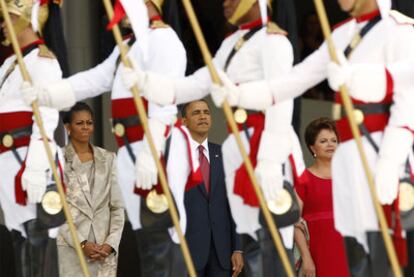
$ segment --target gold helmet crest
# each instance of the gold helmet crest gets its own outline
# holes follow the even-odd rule
[[[6,0],[6,5],[9,13],[18,16],[18,20],[13,23],[16,34],[18,34],[24,29],[32,23],[32,12],[36,1],[32,0]],[[37,21],[38,30],[34,30],[42,34],[42,30],[47,20],[49,12],[47,3],[42,5],[40,5],[38,14]],[[11,43],[6,39],[2,44],[8,45]]]
[[[240,0],[240,1],[233,14],[229,19],[228,21],[233,25],[237,25],[236,24],[240,18],[242,18],[252,7],[258,0]],[[267,0],[267,4],[270,9],[273,0]]]
[[[164,3],[164,0],[145,0],[145,3],[150,2],[152,2],[155,6],[160,14],[162,13],[162,7]]]

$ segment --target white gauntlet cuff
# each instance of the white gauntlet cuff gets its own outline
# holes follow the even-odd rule
[[[56,109],[61,110],[69,108],[75,104],[76,102],[75,94],[68,80],[61,80],[46,87],[39,96],[38,100],[40,105],[51,107]]]
[[[268,160],[278,164],[283,164],[288,158],[292,151],[292,145],[291,134],[288,132],[284,133],[270,132],[265,130],[262,134],[258,153],[257,160]]]
[[[173,104],[175,100],[175,89],[174,80],[155,73],[147,72],[145,80],[143,85],[141,89],[144,96],[148,101],[156,103],[163,106]]]
[[[265,81],[255,82],[247,83],[243,84],[238,87],[240,90],[239,101],[238,106],[242,108],[256,110],[263,110],[274,104],[273,101],[273,96],[267,82]]]

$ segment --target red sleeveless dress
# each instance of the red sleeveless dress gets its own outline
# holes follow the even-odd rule
[[[320,178],[316,176],[306,169],[305,173],[308,181],[305,183],[296,184],[295,188],[297,192],[304,204],[302,216],[306,221],[308,226],[310,239],[310,251],[315,264],[317,277],[345,277],[350,276],[348,269],[343,239],[334,227],[332,191],[332,180]]]

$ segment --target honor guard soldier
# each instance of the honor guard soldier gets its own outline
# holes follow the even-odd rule
[[[396,198],[398,194],[398,176],[409,181],[411,169],[407,162],[408,155],[411,151],[413,140],[412,130],[413,126],[412,106],[409,94],[404,88],[391,85],[389,73],[381,82],[387,82],[386,91],[364,90],[355,91],[351,85],[350,90],[355,109],[355,115],[362,137],[362,141],[370,169],[374,172],[378,197],[382,204],[393,204],[386,208],[386,214],[393,214],[396,219],[390,224],[397,253],[402,266],[406,261],[406,252],[401,226],[407,229],[411,228],[404,219],[411,208],[398,209]],[[341,143],[335,153],[332,163],[332,171],[335,227],[345,238],[350,271],[353,276],[388,276],[389,269],[377,219],[362,164],[342,104],[341,98],[337,92],[334,113]],[[350,13],[351,18],[336,27],[331,35],[336,47],[348,60],[349,64],[374,62],[386,64],[413,59],[414,31],[411,24],[407,24],[402,15],[394,11],[390,11],[391,2],[387,0],[338,0],[342,10]],[[260,109],[287,99],[298,96],[327,77],[327,67],[330,61],[327,44],[325,42],[321,47],[302,62],[294,67],[290,73],[277,80],[271,81],[254,82],[237,87],[228,85],[237,99],[237,103],[243,107]],[[255,91],[253,98],[249,92]],[[400,201],[404,198],[401,193]]]
[[[20,89],[23,82],[23,78],[18,66],[16,55],[11,55],[3,63],[0,68],[0,201],[5,217],[5,224],[12,233],[16,271],[16,276],[32,277],[51,276],[58,276],[56,241],[57,227],[65,221],[59,195],[56,191],[56,186],[51,175],[51,170],[38,126],[34,122],[34,118],[31,107],[25,103]],[[46,32],[52,31],[50,23],[59,15],[59,6],[54,3],[49,5],[46,1],[16,0],[7,2],[7,6],[23,56],[23,60],[34,84],[40,85],[59,80],[63,74],[54,54],[47,47],[44,41],[60,34]],[[59,169],[62,169],[58,158],[61,154],[56,145],[53,135],[58,123],[58,110],[42,107],[40,113],[49,143]],[[2,26],[3,39],[2,44],[10,45],[10,32],[3,21]],[[58,40],[63,44],[63,39],[59,36]]]
[[[117,158],[118,180],[123,196],[129,220],[136,234],[137,246],[140,257],[140,266],[143,276],[152,276],[161,272],[170,276],[182,276],[185,266],[181,257],[179,246],[173,245],[167,230],[172,224],[167,211],[168,206],[159,184],[155,190],[153,186],[157,184],[157,173],[143,129],[140,123],[131,92],[122,82],[120,71],[124,67],[121,61],[118,47],[116,47],[107,59],[95,67],[43,88],[35,87],[27,89],[27,98],[38,98],[39,104],[61,109],[72,106],[75,102],[100,95],[111,90],[113,131],[119,147]],[[173,77],[180,77],[184,76],[186,65],[186,51],[174,30],[162,20],[161,16],[164,0],[145,0],[150,20],[150,29],[148,35],[148,57],[145,61],[139,43],[140,39],[131,38],[124,43],[130,46],[128,57],[136,62],[139,67],[144,69]],[[173,105],[164,107],[145,101],[145,105],[149,118],[149,126],[154,139],[155,145],[159,153],[163,152],[168,128],[176,121],[177,108]],[[180,259],[180,263],[175,262],[173,267],[172,262]]]
[[[225,17],[232,24],[238,26],[238,30],[226,38],[217,52],[213,61],[219,70],[226,71],[232,82],[240,83],[267,78],[277,78],[290,71],[293,61],[293,51],[285,32],[274,23],[268,21],[266,15],[261,15],[260,9],[266,11],[267,1],[243,0],[234,5],[234,1],[226,0],[223,4]],[[300,145],[291,125],[293,101],[287,101],[259,112],[235,108],[235,116],[245,146],[249,151],[250,157],[256,167],[256,172],[267,200],[276,200],[281,191],[288,194],[288,198],[293,196],[292,186],[304,170]],[[235,221],[238,233],[245,234],[246,270],[253,275],[274,276],[275,272],[283,272],[281,264],[275,263],[278,259],[275,249],[271,245],[271,239],[261,219],[258,201],[244,166],[242,158],[233,135],[229,135],[222,147],[228,197],[233,217]],[[208,70],[206,67],[183,79],[173,79],[141,69],[127,70],[123,76],[127,87],[136,83],[148,100],[164,105],[178,104],[200,99],[209,94],[212,84]],[[293,244],[293,219],[280,229],[285,246],[290,252]],[[215,103],[219,106],[225,97],[212,95]],[[289,180],[290,184],[284,189],[284,180]],[[230,102],[233,96],[228,95]],[[282,174],[285,166],[286,174]],[[287,205],[288,211],[292,205]]]

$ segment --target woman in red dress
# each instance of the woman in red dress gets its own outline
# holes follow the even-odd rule
[[[300,276],[309,277],[336,277],[349,276],[345,250],[342,237],[334,228],[331,170],[331,160],[338,143],[338,137],[334,122],[327,118],[320,118],[311,122],[306,129],[305,134],[305,140],[309,150],[315,158],[315,163],[305,170],[307,182],[295,186],[296,191],[303,203],[302,217],[307,223],[309,234],[309,244],[302,229],[299,223],[295,231],[295,242],[301,254],[302,262]]]

